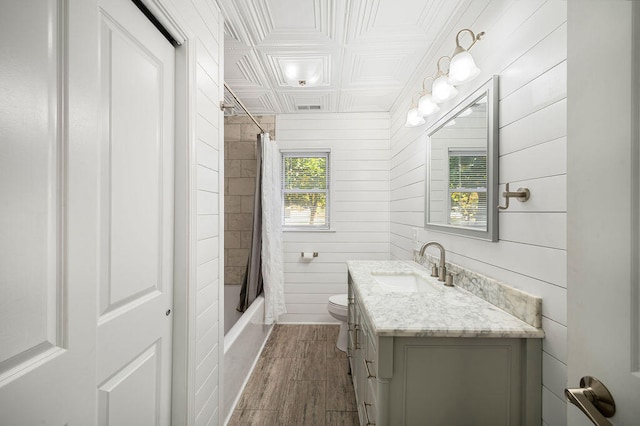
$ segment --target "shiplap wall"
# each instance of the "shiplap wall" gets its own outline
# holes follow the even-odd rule
[[[223,337],[220,326],[221,310],[220,303],[223,284],[221,262],[221,214],[220,203],[222,159],[220,152],[224,150],[223,140],[220,136],[223,128],[222,116],[217,105],[222,97],[220,71],[224,66],[220,63],[223,21],[216,4],[205,0],[191,0],[198,9],[201,20],[199,31],[202,35],[197,46],[197,67],[196,78],[198,89],[196,132],[197,143],[197,221],[196,225],[197,243],[196,251],[197,265],[197,293],[195,399],[196,426],[221,424],[220,401],[220,374],[219,361],[223,352]]]
[[[308,150],[324,148],[331,148],[331,232],[285,232],[284,245],[285,298],[288,313],[279,318],[281,322],[336,322],[326,311],[328,296],[347,292],[347,272],[346,261],[362,259],[385,260],[389,257],[389,115],[385,113],[352,113],[344,114],[310,113],[312,114],[278,115],[276,121],[277,142],[282,150]],[[310,261],[301,261],[300,252],[319,252],[318,257]]]
[[[436,240],[444,244],[450,261],[536,295],[543,297],[543,325],[546,335],[543,344],[543,421],[549,425],[566,425],[566,407],[563,394],[567,376],[566,307],[566,119],[566,1],[470,1],[455,29],[470,28],[477,32],[486,30],[486,36],[471,51],[483,73],[475,81],[460,87],[458,102],[495,74],[500,75],[500,191],[504,191],[504,183],[510,182],[513,188],[528,187],[531,191],[531,198],[527,203],[511,202],[511,208],[499,213],[499,241],[494,243],[423,230],[426,130],[438,117],[432,118],[423,126],[411,129],[403,127],[408,106],[403,104],[391,113],[391,257],[398,259],[411,259],[413,230],[417,229],[419,241]],[[454,48],[455,32],[451,32],[434,56],[449,55]],[[422,77],[434,73],[436,66],[433,59],[416,79],[412,92],[418,89]],[[441,115],[456,104],[454,100],[443,106]]]
[[[191,207],[191,234],[196,241],[189,241],[192,257],[187,294],[192,307],[188,321],[190,325],[187,356],[192,373],[187,373],[187,419],[173,419],[181,424],[193,424],[201,426],[222,424],[220,405],[220,362],[223,349],[223,339],[220,303],[222,290],[221,279],[221,204],[219,200],[222,178],[222,114],[218,108],[219,100],[223,98],[222,81],[223,19],[216,3],[211,0],[169,0],[161,2],[170,8],[189,34],[189,52],[195,56],[188,66],[189,79],[193,83],[194,105],[176,104],[177,108],[186,108],[189,118],[190,136],[187,149],[194,163],[189,176]]]

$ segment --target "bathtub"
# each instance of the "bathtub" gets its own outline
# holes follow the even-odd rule
[[[261,294],[224,335],[223,392],[225,425],[229,420],[235,406],[246,384],[271,330],[273,326],[264,324],[264,298]],[[229,310],[229,317],[233,318],[231,309],[235,311],[237,296],[234,303],[227,303],[228,298],[226,293],[229,289],[239,294],[239,289],[230,289],[226,287],[240,287],[238,286],[225,286],[225,319]]]

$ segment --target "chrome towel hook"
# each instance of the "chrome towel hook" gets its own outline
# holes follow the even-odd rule
[[[509,208],[509,198],[515,198],[519,201],[523,202],[527,201],[530,197],[530,192],[528,188],[519,188],[513,192],[509,191],[509,183],[506,183],[505,189],[507,190],[503,192],[503,196],[506,200],[506,206],[497,205],[498,209],[505,210]]]

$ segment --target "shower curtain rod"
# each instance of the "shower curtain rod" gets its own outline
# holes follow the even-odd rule
[[[254,117],[247,109],[245,106],[225,82],[224,86],[229,92],[234,99],[251,119],[261,131],[261,133],[267,133],[264,129]],[[222,110],[226,107],[222,101],[221,108]]]

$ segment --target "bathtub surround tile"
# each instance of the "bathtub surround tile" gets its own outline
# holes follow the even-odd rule
[[[235,195],[253,195],[255,191],[255,178],[243,177],[236,178],[229,178],[229,189],[228,193]]]
[[[242,248],[241,241],[241,231],[226,231],[225,234],[224,249],[235,249]],[[225,257],[225,265],[227,263],[227,257]],[[227,250],[225,250],[225,256],[227,255]]]
[[[248,159],[255,160],[256,158],[256,144],[255,140],[244,142],[246,141],[241,141],[233,142],[229,144],[228,153],[228,160],[244,160]]]
[[[251,247],[252,235],[252,231],[250,230],[248,231],[241,231],[240,242],[240,247],[245,248],[249,248]]]
[[[241,125],[228,123],[227,119],[225,117],[224,134],[225,141],[239,141],[240,137]],[[225,144],[225,148],[227,148],[228,144]]]
[[[244,274],[246,267],[237,267],[225,266],[225,277],[224,275],[225,281],[224,285],[241,285],[243,281]]]
[[[241,267],[245,268],[247,264],[249,255],[249,249],[241,248],[230,248],[227,250],[225,250],[228,256],[226,265],[233,267]]]
[[[240,213],[236,214],[224,214],[228,220],[228,230],[236,230],[243,231],[249,229],[251,229],[253,221],[253,215],[245,213]]]
[[[241,126],[241,134],[240,136],[243,141],[257,141],[257,136],[260,131],[255,125],[252,121],[251,123],[246,123]],[[255,146],[255,142],[254,143]]]
[[[335,325],[280,325],[275,325],[229,424],[234,425],[270,424],[287,425],[358,425],[355,397],[353,388],[348,371],[346,353],[339,351],[334,352],[330,347],[335,345],[339,327]]]
[[[240,177],[254,177],[256,176],[257,164],[256,160],[241,160],[240,175]]]
[[[242,164],[243,160],[237,159],[229,159],[225,161],[225,168],[224,172],[225,178],[237,178],[242,177]]]
[[[237,213],[241,212],[241,204],[242,196],[234,195],[225,195],[224,197],[225,209],[225,213]]]
[[[246,195],[241,197],[241,203],[239,212],[246,213],[253,213],[254,203],[254,198],[256,198],[252,195]]]

